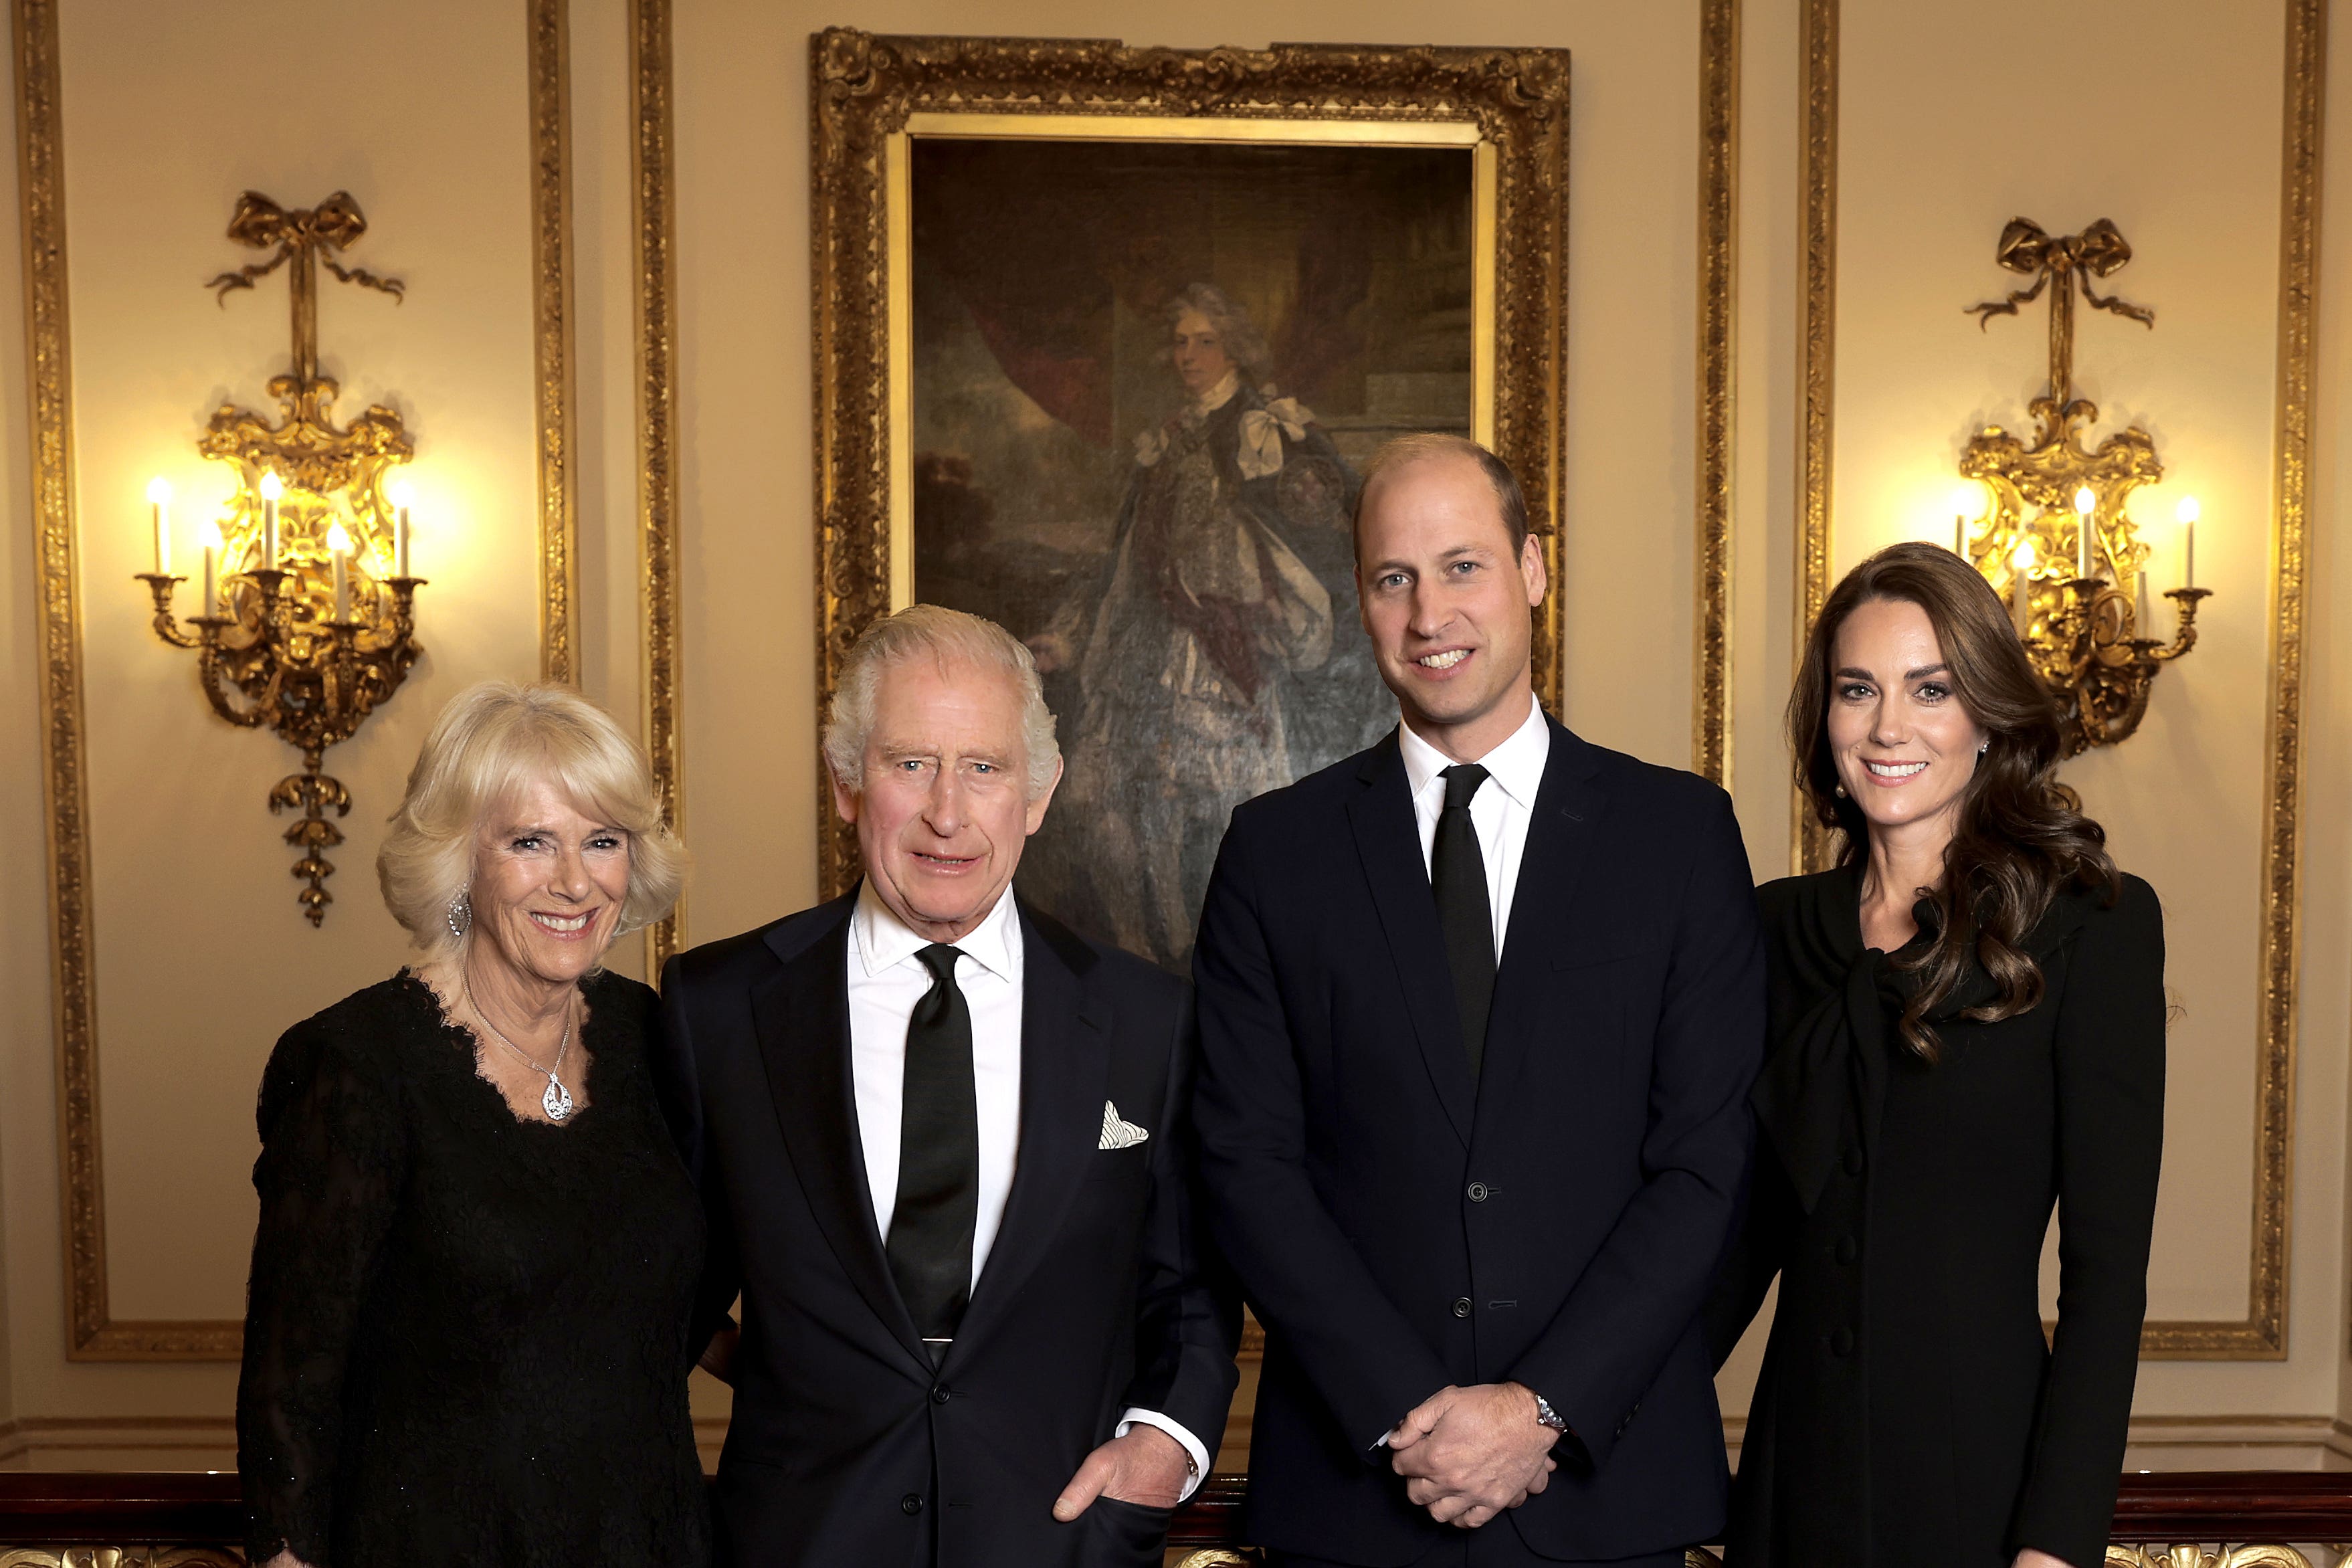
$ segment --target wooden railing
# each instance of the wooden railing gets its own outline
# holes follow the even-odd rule
[[[0,1472],[0,1568],[242,1568],[243,1518],[236,1477],[219,1473]],[[2352,1473],[2245,1471],[2134,1474],[2123,1478],[2105,1568],[2312,1568],[2307,1546],[2352,1542]],[[1214,1476],[1178,1515],[1169,1543],[1187,1568],[1255,1564],[1260,1559],[1241,1536],[1241,1507],[1247,1483],[1239,1476]]]

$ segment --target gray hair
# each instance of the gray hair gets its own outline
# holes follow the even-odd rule
[[[1027,797],[1034,802],[1054,783],[1060,756],[1055,717],[1044,700],[1042,681],[1030,650],[1002,626],[982,617],[934,605],[915,604],[874,622],[860,634],[850,649],[830,702],[823,736],[824,757],[835,781],[845,790],[861,793],[865,755],[875,721],[875,707],[882,676],[893,666],[928,656],[943,669],[959,661],[1001,672],[1011,680],[1022,695]]]
[[[468,886],[483,823],[537,781],[551,782],[580,812],[629,834],[627,886],[615,937],[656,921],[672,909],[686,879],[687,855],[669,828],[645,752],[605,711],[571,688],[488,679],[457,694],[444,708],[421,748],[376,862],[384,902],[418,947],[437,958],[457,952],[466,941],[449,925],[449,906]]]
[[[1196,281],[1171,299],[1164,309],[1165,321],[1171,331],[1183,315],[1196,312],[1204,317],[1218,334],[1221,347],[1232,363],[1254,378],[1269,364],[1271,355],[1264,338],[1244,308],[1214,285]]]

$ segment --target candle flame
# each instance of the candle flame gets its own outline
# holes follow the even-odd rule
[[[331,525],[327,534],[327,544],[331,552],[339,555],[349,554],[352,550],[352,540],[340,521]]]
[[[259,483],[259,493],[264,500],[274,501],[281,499],[284,492],[284,486],[276,472],[265,472]]]
[[[1973,521],[1982,519],[1987,509],[1988,498],[1984,488],[1980,483],[1971,480],[1959,482],[1953,489],[1949,498],[1950,507],[1955,517]]]
[[[208,550],[218,550],[224,547],[223,536],[217,523],[210,519],[204,522],[199,530],[199,541],[202,547]]]
[[[2176,511],[2177,520],[2184,524],[2193,523],[2199,520],[2200,513],[2199,501],[2195,496],[2186,496],[2179,502]]]
[[[146,489],[146,499],[152,504],[158,505],[168,504],[172,498],[172,486],[161,476],[152,479]]]
[[[2035,552],[2031,538],[2021,540],[2010,554],[2009,563],[2012,570],[2021,573],[2030,570],[2034,563]]]
[[[2078,513],[2087,516],[2096,508],[2097,499],[2094,491],[2086,486],[2078,488],[2074,498],[2074,505]]]
[[[413,488],[404,480],[396,480],[388,487],[387,494],[391,502],[396,509],[408,509],[413,503]]]

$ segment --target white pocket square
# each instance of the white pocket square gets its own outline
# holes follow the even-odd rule
[[[1106,1100],[1098,1150],[1103,1151],[1123,1150],[1144,1142],[1150,1137],[1147,1129],[1121,1119],[1114,1102]]]

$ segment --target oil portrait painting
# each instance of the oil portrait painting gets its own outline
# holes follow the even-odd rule
[[[1188,142],[1177,134],[1160,141],[917,138],[909,152],[913,596],[995,618],[1032,647],[1057,720],[1067,770],[1054,808],[1023,860],[1024,893],[1075,925],[1165,964],[1182,966],[1217,847],[1234,806],[1370,745],[1395,722],[1358,619],[1349,517],[1364,462],[1385,438],[1412,431],[1473,432],[1475,333],[1474,156],[1467,147]]]

